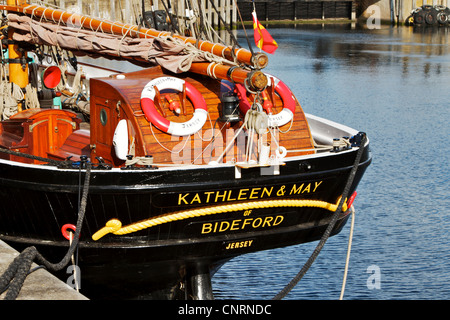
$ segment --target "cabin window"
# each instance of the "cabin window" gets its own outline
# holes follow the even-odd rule
[[[100,111],[100,121],[103,126],[105,126],[107,123],[107,114],[106,110],[102,108]]]

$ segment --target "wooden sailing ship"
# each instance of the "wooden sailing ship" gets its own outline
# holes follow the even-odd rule
[[[339,232],[349,217],[356,188],[371,160],[368,141],[363,133],[328,120],[305,114],[295,96],[280,79],[261,71],[268,63],[267,56],[242,49],[124,24],[99,20],[59,10],[10,1],[0,8],[8,12],[2,40],[3,52],[10,54],[4,60],[2,76],[10,85],[3,98],[3,113],[0,125],[0,238],[18,249],[34,246],[45,256],[55,260],[67,253],[72,230],[78,249],[78,265],[81,271],[82,292],[91,298],[147,296],[159,298],[212,299],[211,276],[225,262],[241,254],[318,240],[330,224],[334,213],[338,219],[332,226],[332,234]],[[74,63],[78,54],[98,55],[130,61],[143,66],[139,71],[120,73]],[[45,53],[44,46],[53,48]]]

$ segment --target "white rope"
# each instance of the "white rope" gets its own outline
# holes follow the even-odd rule
[[[61,64],[57,65],[60,70],[61,74],[61,78],[56,88],[58,91],[62,91],[65,90],[68,84],[66,73],[68,67],[66,63]],[[53,48],[55,48],[54,46]]]
[[[0,112],[3,120],[8,119],[17,112],[19,100],[20,101],[24,99],[24,94],[21,88],[16,83],[10,82],[3,78],[3,76],[7,77],[6,76],[7,71],[5,66],[1,67],[6,69],[2,70],[3,75],[0,84],[0,94],[2,97],[2,102],[0,105]]]
[[[179,150],[177,151],[173,151],[164,146],[157,138],[155,134],[154,133],[153,129],[153,125],[154,124],[150,123],[150,128],[153,136],[158,144],[164,149],[169,152],[173,154],[178,154],[182,151],[183,151],[186,146],[188,141],[190,141],[190,136],[187,136],[186,139],[184,146]]]
[[[340,297],[340,300],[343,300],[348,270],[352,241],[354,226],[355,210],[353,206],[352,205],[350,209],[352,212],[352,216],[350,232],[348,244],[348,248],[347,252],[346,263],[344,271],[344,275],[343,280]]]
[[[80,288],[79,289],[78,277],[79,277],[77,273],[77,266],[75,260],[75,258],[74,253],[71,257],[72,264],[73,268],[73,273],[75,285],[75,289],[78,293]],[[71,246],[73,241],[73,234],[72,232],[68,232],[70,233],[69,240],[69,246]]]
[[[282,131],[279,126],[275,127],[277,128],[279,132],[284,133],[288,133],[291,129],[293,124],[294,116],[292,116],[291,119],[289,128],[285,131]]]
[[[184,46],[184,50],[183,50],[186,55],[186,57],[179,67],[180,70],[184,72],[189,71],[193,62],[196,57],[201,57],[210,62],[207,72],[215,77],[214,70],[218,65],[212,65],[213,63],[217,64],[228,65],[237,65],[233,62],[216,55],[210,52],[203,51],[199,49],[189,42],[184,42],[183,40],[170,36],[166,37],[161,37],[159,41],[169,41],[172,43]]]
[[[67,87],[67,89],[71,90],[72,95],[63,101],[63,102],[71,105],[75,105],[80,96],[80,95],[85,96],[83,92],[82,76],[86,74],[84,72],[82,68],[83,67],[79,67],[73,79],[71,88]],[[63,88],[59,88],[59,92],[63,90]],[[62,75],[66,72],[62,70]],[[66,82],[67,84],[67,80],[66,78]],[[67,65],[66,68],[67,70]]]
[[[197,131],[197,134],[202,141],[205,142],[211,142],[214,137],[213,138],[213,133],[212,133],[210,138],[208,140],[207,138],[205,139],[203,138],[201,133],[199,132],[202,130],[198,130],[200,131]],[[209,111],[207,114],[209,121],[211,130],[212,129],[213,129],[212,121],[210,115]]]
[[[214,135],[214,129],[211,121],[211,127],[213,131],[212,130],[211,139],[209,140],[203,140],[202,138],[202,141],[208,141],[210,142],[202,151],[192,162],[193,165],[197,159],[205,153],[207,149],[211,146],[211,149],[210,160],[212,157],[213,144],[218,136],[221,135],[223,128],[225,128],[229,123],[228,119],[218,131],[216,135]],[[209,118],[209,114],[208,112],[208,116]]]
[[[315,148],[305,149],[297,149],[287,150],[288,153],[308,152],[312,151],[315,152],[324,151],[328,151],[332,150],[332,147],[328,147],[324,146],[326,147]]]
[[[25,95],[25,102],[26,108],[39,108],[40,106],[39,100],[38,97],[37,88],[34,87],[30,84],[28,84],[25,89],[26,94]]]
[[[333,140],[333,147],[340,148],[347,148],[351,146],[349,139],[345,138],[341,138],[338,140]]]
[[[234,142],[238,136],[244,128],[246,123],[248,120],[247,113],[246,116],[242,125],[238,130],[233,137],[230,142],[223,151],[221,155],[218,157],[216,161],[219,162],[223,157],[226,153],[230,147],[230,146],[234,144]]]

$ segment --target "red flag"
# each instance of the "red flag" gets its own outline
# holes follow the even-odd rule
[[[252,13],[253,19],[254,35],[255,45],[264,51],[273,54],[278,47],[277,43],[273,39],[269,33],[259,22],[257,18],[256,13],[254,10]]]

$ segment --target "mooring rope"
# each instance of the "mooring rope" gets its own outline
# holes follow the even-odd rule
[[[70,261],[78,245],[81,229],[85,214],[92,166],[90,162],[86,162],[86,172],[81,201],[75,232],[72,242],[66,254],[60,262],[55,264],[50,262],[43,257],[34,246],[28,247],[21,252],[18,257],[17,256],[0,277],[0,294],[7,290],[4,300],[12,300],[16,299],[30,270],[31,265],[34,261],[39,264],[44,266],[47,270],[54,271],[62,270]]]
[[[359,149],[354,162],[353,166],[346,184],[344,190],[341,200],[335,212],[333,213],[331,221],[315,249],[307,261],[298,273],[278,294],[273,297],[273,300],[279,300],[284,298],[298,283],[306,273],[309,269],[317,257],[324,246],[326,242],[330,236],[333,229],[338,219],[341,210],[345,200],[347,198],[358,168],[363,152],[365,148],[364,146],[367,138],[366,134],[362,133],[362,138]]]
[[[355,210],[353,206],[351,208],[352,213],[352,217],[348,245],[346,260],[344,271],[343,281],[341,289],[340,300],[343,300],[344,293],[345,289],[347,276],[349,263],[351,249],[353,234],[355,218]]]

